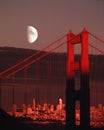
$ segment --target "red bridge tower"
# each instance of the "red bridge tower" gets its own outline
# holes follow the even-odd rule
[[[89,79],[89,66],[88,49],[88,33],[85,28],[80,34],[76,35],[71,32],[67,35],[67,53],[66,70],[66,130],[70,130],[71,129],[76,128],[76,124],[75,111],[75,105],[76,101],[79,101],[80,105],[80,123],[79,127],[82,128],[89,128],[90,126],[90,96]],[[80,61],[75,61],[74,49],[74,45],[80,43],[81,45],[81,52]],[[75,72],[78,71],[80,72],[80,86],[79,90],[75,90]]]

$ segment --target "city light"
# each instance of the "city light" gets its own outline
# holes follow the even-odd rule
[[[59,123],[60,123],[64,125],[67,123],[65,123],[66,121],[66,115],[65,104],[62,103],[62,99],[60,98],[59,97],[58,103],[59,104],[55,105],[49,103],[45,103],[42,105],[38,104],[35,102],[35,98],[33,98],[33,104],[29,105],[22,104],[21,108],[18,108],[18,106],[14,105],[13,110],[14,111],[8,112],[10,115],[14,115],[12,114],[15,113],[15,117],[18,117],[29,118],[33,121],[35,122],[33,123],[53,123],[51,122],[56,123],[54,122]],[[101,104],[96,105],[98,106],[92,106],[91,104],[90,109],[90,126],[95,128],[95,127],[97,128],[104,127],[104,106]],[[76,115],[75,115],[76,117],[76,126],[79,126],[80,124],[80,106],[77,102],[75,111]]]

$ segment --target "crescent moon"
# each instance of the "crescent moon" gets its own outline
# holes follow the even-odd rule
[[[37,29],[32,26],[28,26],[27,29],[27,35],[28,41],[29,43],[33,43],[37,40],[38,36],[38,32]]]

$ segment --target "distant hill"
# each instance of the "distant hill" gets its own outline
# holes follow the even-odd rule
[[[29,70],[29,74],[30,72],[29,77],[34,76],[34,73],[32,73],[37,71],[35,70],[37,66],[39,66],[38,69],[40,70],[38,70],[41,74],[41,76],[43,76],[45,72],[45,77],[47,73],[48,76],[49,66],[53,66],[50,68],[54,71],[53,75],[51,72],[53,78],[56,74],[56,76],[58,75],[55,73],[61,73],[59,74],[65,76],[66,66],[66,54],[64,53],[53,53],[48,56],[47,56],[38,62],[34,64],[32,64],[29,68],[28,66]],[[21,61],[25,58],[37,52],[37,50],[27,49],[16,48],[10,47],[0,47],[0,71],[2,71]],[[100,76],[101,74],[103,78],[104,76],[103,72],[104,70],[103,68],[104,64],[104,54],[103,56],[101,55],[89,55],[89,58],[91,62],[90,69],[91,75],[93,75],[93,78],[95,74],[96,76],[96,73],[99,73]],[[81,56],[77,55],[76,54],[75,59],[78,61],[80,57]],[[30,61],[35,60],[33,59],[38,58],[36,56],[32,58],[30,58],[32,59],[28,61]],[[46,52],[42,52],[37,56],[39,56],[44,53]],[[61,67],[63,66],[63,70],[58,68]],[[62,65],[59,65],[60,64]],[[59,71],[61,72],[58,72]]]

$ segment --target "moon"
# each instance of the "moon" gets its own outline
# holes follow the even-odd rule
[[[37,40],[38,36],[38,32],[36,28],[32,26],[28,26],[27,29],[27,35],[28,41],[29,43],[33,43]]]

